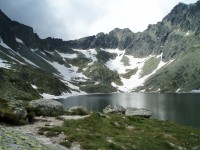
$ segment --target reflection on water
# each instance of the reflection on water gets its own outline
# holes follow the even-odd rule
[[[64,104],[66,108],[68,108],[74,106],[81,106],[88,110],[89,111],[98,111],[102,112],[103,109],[108,105],[121,105],[126,108],[126,107],[130,107],[145,108],[150,110],[154,113],[153,114],[152,118],[155,118],[163,120],[170,120],[183,124],[192,126],[198,128],[200,128],[200,121],[199,117],[200,111],[200,94],[159,94],[153,93],[155,94],[141,93],[118,93],[114,94],[110,94],[88,95],[71,97],[66,99],[63,99],[57,100]]]

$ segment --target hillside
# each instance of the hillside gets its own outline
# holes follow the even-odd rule
[[[181,3],[174,7],[170,13],[159,22],[153,25],[149,25],[147,29],[143,32],[134,33],[127,28],[123,29],[116,28],[107,34],[103,33],[71,41],[64,41],[61,39],[47,38],[42,40],[33,30],[33,28],[11,20],[0,10],[0,74],[1,78],[0,93],[0,97],[8,99],[35,99],[41,97],[67,96],[72,94],[120,92],[131,92],[135,91],[152,92],[188,92],[200,88],[200,80],[198,79],[200,72],[200,64],[199,60],[200,46],[200,0],[194,4],[188,5]]]

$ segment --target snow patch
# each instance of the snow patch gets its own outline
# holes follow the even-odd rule
[[[9,55],[8,55],[2,51],[0,52],[3,53],[9,57],[10,57],[10,59],[14,60],[19,63],[24,65],[26,65],[13,57]],[[15,55],[16,55],[16,53],[14,53],[11,49],[9,52]],[[19,54],[17,54],[17,55],[18,55]]]
[[[35,52],[39,49],[34,49],[30,48],[30,50],[33,52]]]
[[[126,69],[123,62],[121,62],[122,59],[125,53],[125,49],[124,51],[120,51],[119,49],[112,50],[106,49],[108,50],[103,50],[110,53],[116,53],[117,55],[117,56],[114,60],[112,59],[106,62],[106,66],[110,69],[113,70],[117,70],[119,74],[120,73],[125,73],[125,69]]]
[[[83,79],[87,79],[87,77],[81,73],[78,73],[78,67],[70,65],[72,66],[69,68],[56,62],[52,62],[46,61],[49,63],[56,69],[58,70],[58,73],[59,71],[64,80],[70,81],[71,79],[75,79],[81,81],[86,81]]]
[[[65,99],[72,96],[74,96],[78,95],[76,96],[81,95],[85,95],[88,93],[82,92],[78,92],[72,91],[72,93],[62,93],[62,95],[58,96],[52,95],[47,93],[39,94],[45,99]]]
[[[37,89],[37,86],[32,84],[30,85],[35,89]]]
[[[6,63],[7,62],[1,59],[0,60],[0,68],[4,68],[9,69],[10,67],[10,65]]]
[[[77,58],[77,54],[71,54],[63,53],[56,51],[61,57],[71,59]]]
[[[200,93],[200,89],[196,90],[192,90],[191,93]]]
[[[71,80],[76,79],[76,81],[82,81],[82,82],[86,81],[87,77],[81,73],[78,72],[78,67],[74,66],[71,65],[71,67],[67,67],[64,65],[60,64],[57,62],[51,62],[42,57],[43,56],[37,55],[40,57],[56,69],[59,73],[60,74],[54,74],[59,76],[63,79],[61,81],[66,84],[73,90],[80,91],[78,86],[76,86],[71,83],[70,84]],[[48,96],[51,97],[55,97],[54,95],[52,96]]]
[[[186,31],[188,32],[184,35],[186,36],[189,36],[190,35],[190,31]]]
[[[82,50],[74,49],[72,50],[80,52],[85,55],[86,58],[92,59],[92,63],[88,64],[89,65],[93,64],[96,60],[97,62],[96,54],[97,56],[97,53],[95,49]]]
[[[162,59],[162,53],[161,55],[155,56],[151,56],[144,58],[140,59],[138,58],[134,58],[131,56],[126,56],[130,58],[130,63],[132,68],[133,68],[137,67],[138,69],[138,70],[135,75],[133,75],[129,78],[131,79],[122,78],[121,76],[121,80],[123,84],[123,86],[119,86],[113,83],[112,82],[112,86],[116,87],[117,89],[118,87],[118,90],[126,92],[130,92],[138,87],[143,85],[145,81],[145,80],[154,74],[161,68],[166,65],[170,64],[173,60],[172,60],[168,62],[163,62]],[[145,76],[141,78],[140,76],[142,72],[142,70],[146,60],[147,60],[151,57],[156,57],[161,59],[160,62],[157,67],[152,73]],[[126,68],[126,66],[123,67]]]
[[[24,44],[22,40],[18,38],[15,38],[18,43]]]
[[[6,44],[5,44],[1,38],[0,36],[0,45],[5,48],[8,49],[12,49]]]
[[[141,65],[143,66],[144,61],[150,57],[144,58],[134,58],[133,56],[129,55],[125,55],[125,50],[113,49],[115,50],[105,49],[107,50],[103,50],[110,53],[116,53],[117,55],[118,56],[114,59],[112,59],[107,62],[106,61],[106,66],[111,70],[117,70],[119,74],[123,74],[127,72],[127,70],[134,69],[138,67],[141,67]],[[128,57],[130,66],[125,66],[123,62],[121,61],[124,56]]]

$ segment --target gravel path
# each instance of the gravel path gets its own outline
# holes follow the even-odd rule
[[[36,121],[37,120],[34,124],[30,124],[22,126],[14,126],[0,125],[0,150],[25,150],[23,149],[30,150],[28,149],[33,150],[35,149],[40,150],[47,150],[45,149],[52,150],[68,150],[67,148],[60,145],[59,144],[65,137],[66,136],[62,133],[55,137],[49,138],[46,137],[38,134],[38,130],[43,127],[46,126],[52,127],[54,126],[58,126],[62,125],[64,121],[59,119],[57,119],[54,117],[36,117]],[[67,119],[80,119],[88,116],[60,116],[60,118]],[[69,149],[72,150],[81,150],[81,146],[77,143],[73,143],[71,148]]]
[[[33,150],[49,150],[47,149],[49,148],[42,144],[34,138],[30,136],[24,134],[18,131],[11,129],[12,128],[1,127],[0,130],[0,150]]]

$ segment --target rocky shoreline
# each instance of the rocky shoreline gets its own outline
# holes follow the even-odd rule
[[[88,116],[81,111],[83,111],[82,107],[72,107],[72,108],[68,110],[64,110],[64,108],[62,104],[56,101],[52,100],[46,100],[43,99],[39,100],[34,100],[29,103],[29,107],[31,107],[31,110],[34,111],[37,116],[34,117],[34,121],[33,123],[29,123],[25,125],[15,126],[11,126],[7,124],[0,124],[0,149],[8,149],[6,148],[15,149],[39,149],[43,150],[47,149],[54,150],[54,149],[61,150],[67,150],[69,149],[59,144],[61,142],[65,140],[66,136],[62,133],[56,136],[51,137],[47,137],[39,134],[39,129],[46,127],[52,128],[56,126],[62,126],[64,122],[64,120],[77,119],[82,119]],[[104,110],[105,115],[106,114],[111,113],[121,114],[125,114],[125,112],[129,110],[130,113],[130,108],[127,108],[127,110],[121,106],[115,105],[117,106],[112,106],[108,105]],[[71,146],[70,150],[80,150],[81,148],[80,144],[79,144],[75,142]],[[133,115],[135,110],[139,111],[139,109],[137,109],[131,108],[132,114],[129,113],[128,115]],[[75,114],[73,113],[82,114],[85,116],[78,116],[80,115],[71,116]],[[139,116],[144,116],[144,113],[138,115],[138,113],[136,114]],[[150,112],[148,117],[149,117],[153,114],[149,111]],[[69,114],[66,115],[62,115],[65,113],[64,112]],[[26,113],[24,118],[29,114],[27,113]],[[15,108],[14,110],[19,110]],[[147,109],[146,112],[148,112]]]

